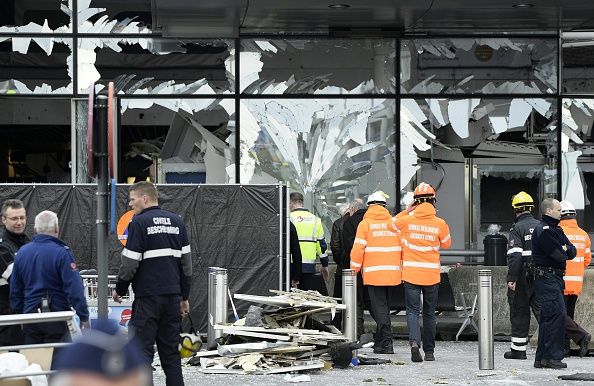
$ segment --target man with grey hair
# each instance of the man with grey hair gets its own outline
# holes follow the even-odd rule
[[[89,314],[81,278],[79,273],[71,250],[63,241],[58,238],[59,231],[58,216],[52,211],[43,211],[35,217],[35,227],[36,235],[31,242],[22,247],[16,255],[10,282],[10,303],[14,313],[29,313],[63,311],[67,311],[74,308],[81,321],[81,328],[86,330],[89,326]],[[51,323],[27,324],[23,326],[24,344],[33,344],[63,342],[69,340],[68,328],[65,322],[53,322]]]
[[[534,277],[534,288],[537,299],[540,305],[540,314],[538,344],[535,358],[534,367],[559,369],[568,367],[566,363],[562,362],[564,356],[565,324],[566,310],[563,295],[566,261],[573,259],[576,255],[576,248],[569,240],[559,225],[561,214],[561,205],[556,199],[548,198],[541,203],[542,220],[535,228],[532,237],[532,259],[534,266],[532,270]]]
[[[26,220],[26,211],[22,201],[17,199],[9,199],[3,202],[1,211],[4,230],[0,236],[0,314],[5,315],[13,313],[9,301],[9,281],[13,267],[14,257],[18,249],[30,241],[29,237],[25,234]],[[0,326],[0,346],[9,345],[17,345],[22,344],[22,333],[20,325],[12,325],[8,326]]]

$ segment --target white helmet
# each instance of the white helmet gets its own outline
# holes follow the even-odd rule
[[[561,216],[575,216],[576,214],[576,210],[572,204],[568,201],[564,200],[560,202],[561,208]]]
[[[376,204],[386,205],[386,199],[390,197],[382,191],[376,191],[368,196],[367,203],[367,205]]]

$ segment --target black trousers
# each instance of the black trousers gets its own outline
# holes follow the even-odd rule
[[[359,272],[357,276],[357,335],[360,336],[364,333],[364,311],[365,309],[369,310],[371,316],[375,319],[374,312],[370,299],[370,295],[368,289],[369,286],[364,286],[361,272]]]
[[[575,308],[577,303],[578,295],[564,295],[564,301],[566,306],[567,314],[571,319],[574,319]]]
[[[516,284],[516,291],[508,290],[508,301],[510,309],[510,317],[512,337],[511,348],[520,351],[526,351],[530,324],[530,311],[532,311],[538,322],[540,318],[540,308],[539,303],[534,293],[532,280],[527,280],[523,270]]]
[[[167,386],[183,386],[184,384],[181,367],[181,361],[178,347],[181,329],[180,304],[181,299],[180,295],[161,295],[157,296],[138,297],[134,300],[132,317],[130,323],[133,329],[134,335],[142,348],[146,363],[150,366],[153,362],[154,352],[154,344],[156,343],[162,367],[165,373]]]
[[[48,322],[50,323],[27,324],[23,325],[22,334],[23,332],[23,344],[59,343],[64,342],[70,342],[71,340],[67,325],[65,322]],[[61,348],[55,348],[53,354],[51,368],[53,369],[56,358],[60,355]]]
[[[369,285],[364,287],[366,287],[369,297],[372,313],[377,325],[375,336],[375,347],[386,349],[392,349],[393,347],[391,321],[389,303],[389,292],[391,287],[385,286],[373,286]]]
[[[298,288],[302,290],[315,290],[319,292],[322,296],[328,296],[328,291],[324,280],[321,274],[307,273],[302,273]]]
[[[338,272],[338,269],[335,274],[334,289],[333,297],[338,298],[342,298],[342,272]],[[336,328],[341,329],[342,329],[342,312],[340,311],[336,311],[335,317],[333,318],[332,323]]]
[[[565,348],[567,351],[570,347],[570,340],[573,340],[577,345],[588,333],[581,326],[574,321],[574,316],[575,308],[578,296],[576,295],[564,295],[564,300],[566,307],[565,328]]]

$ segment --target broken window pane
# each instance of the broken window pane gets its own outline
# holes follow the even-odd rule
[[[69,183],[71,179],[70,162],[71,126],[70,99],[40,98],[6,98],[0,100],[0,182],[19,183]]]
[[[424,181],[437,187],[437,201],[440,215],[450,224],[454,249],[483,249],[482,241],[490,224],[495,223],[502,226],[502,231],[507,231],[514,219],[511,207],[511,196],[524,189],[538,202],[546,197],[555,196],[557,191],[557,156],[556,105],[553,99],[530,98],[502,99],[403,99],[401,110],[401,209],[413,201],[412,192],[417,184]]]
[[[34,37],[20,36],[11,38],[0,38],[0,69],[0,94],[72,94],[71,72],[70,67],[72,59],[71,49],[72,43],[71,39],[49,37]]]
[[[120,154],[121,182],[144,180],[148,177],[159,183],[235,183],[235,122],[234,99],[131,99],[121,98]]]
[[[364,198],[373,191],[382,190],[389,195],[388,206],[393,210],[395,203],[395,133],[394,122],[395,104],[393,100],[377,99],[269,99],[255,100],[245,99],[241,101],[240,162],[241,183],[288,183],[291,190],[304,193],[306,205],[322,218],[327,229],[338,216],[338,205],[350,202],[356,198]]]
[[[395,51],[395,40],[343,40],[329,39],[307,40],[286,39],[282,40],[256,40],[242,39],[240,76],[241,92],[249,94],[313,94],[317,93],[336,94],[394,93],[395,89],[394,63]]]
[[[227,93],[233,90],[233,65],[234,59],[232,42],[223,40],[209,41],[190,40],[186,41],[156,38],[145,38],[105,39],[83,38],[79,40],[78,61],[78,84],[80,93],[86,93],[90,84],[94,82],[104,88],[109,81],[114,81],[117,94],[204,94]]]
[[[594,139],[593,135],[594,111],[594,99],[563,99],[562,106],[563,110],[562,119],[562,198],[571,202],[577,210],[578,222],[587,232],[594,232]]]
[[[592,39],[583,41],[564,41],[562,50],[563,58],[563,70],[562,74],[563,88],[563,93],[592,93],[594,89],[594,42]]]
[[[71,13],[68,0],[2,0],[0,3],[0,33],[64,33],[71,32]]]
[[[496,94],[554,94],[557,89],[557,43],[555,39],[461,38],[454,39],[427,39],[403,40],[401,44],[401,89],[403,93],[420,94],[452,94],[473,93]]]
[[[151,33],[152,16],[151,1],[145,0],[128,0],[124,1],[102,0],[77,0],[78,12],[78,30],[82,33],[98,33],[103,34],[114,33],[124,34],[147,33]]]

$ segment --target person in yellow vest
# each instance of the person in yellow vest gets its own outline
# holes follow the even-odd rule
[[[411,351],[411,361],[422,363],[423,359],[420,353],[421,339],[419,316],[421,309],[421,292],[423,296],[422,304],[423,326],[422,346],[426,361],[435,361],[434,354],[436,326],[435,312],[437,303],[441,269],[439,248],[449,248],[451,244],[451,238],[448,225],[444,220],[436,216],[436,193],[434,188],[428,184],[423,182],[415,188],[413,204],[406,210],[398,214],[396,218],[396,224],[401,233],[402,253],[402,280],[404,284],[407,321]]]
[[[575,308],[578,297],[582,292],[584,273],[591,261],[591,241],[587,232],[586,232],[578,226],[576,218],[576,211],[573,205],[568,201],[561,201],[561,218],[560,225],[568,239],[577,248],[577,253],[574,259],[566,261],[566,269],[564,277],[564,297],[567,315],[573,320]],[[566,354],[568,354],[570,346],[570,337],[580,347],[579,356],[582,357],[586,355],[588,351],[591,335],[580,328],[577,330],[580,334],[571,334],[567,327],[566,322],[566,340],[565,344]]]
[[[328,262],[328,258],[326,254],[327,246],[324,236],[324,232],[321,219],[303,207],[304,198],[301,193],[294,192],[290,194],[290,220],[296,227],[302,258],[302,268],[301,277],[299,281],[298,288],[304,290],[316,290],[327,297],[328,293],[325,282],[329,278]],[[316,274],[316,261],[318,257],[322,266],[320,270],[324,280],[321,280]]]
[[[377,325],[375,337],[374,353],[387,354],[394,354],[393,347],[389,300],[390,287],[401,284],[401,247],[398,233],[391,215],[386,208],[386,196],[383,192],[379,191],[370,195],[367,201],[368,209],[357,229],[356,236],[350,256],[350,268],[357,272],[362,271],[363,281],[369,294],[371,311]]]

